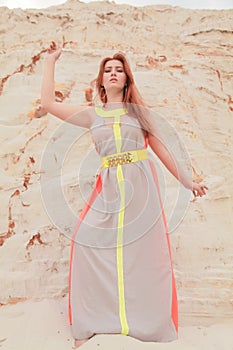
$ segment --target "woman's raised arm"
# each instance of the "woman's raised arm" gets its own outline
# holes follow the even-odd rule
[[[46,111],[63,120],[81,127],[89,128],[93,121],[93,116],[88,109],[91,110],[87,106],[83,106],[67,104],[66,103],[56,102],[55,98],[54,81],[55,65],[60,56],[62,51],[62,47],[60,43],[57,46],[53,41],[52,43],[47,51],[48,53],[45,60],[41,91],[41,105]]]

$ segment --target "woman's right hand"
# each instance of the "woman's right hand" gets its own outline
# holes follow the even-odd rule
[[[57,45],[53,40],[52,42],[47,50],[48,56],[46,57],[54,59],[54,61],[57,61],[59,58],[61,54],[62,50],[62,45],[59,41]]]

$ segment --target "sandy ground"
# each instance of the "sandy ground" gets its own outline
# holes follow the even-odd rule
[[[33,350],[69,350],[74,348],[74,343],[68,322],[67,309],[67,299],[64,298],[56,300],[46,300],[37,302],[29,301],[18,303],[14,305],[9,305],[1,307],[0,318],[1,331],[0,346],[3,350]],[[215,324],[208,327],[199,326],[185,327],[180,327],[178,340],[170,343],[145,343],[132,338],[119,335],[99,335],[92,338],[80,348],[84,350],[92,350],[96,349],[103,350],[172,350],[233,350],[233,321],[226,322],[219,324]]]

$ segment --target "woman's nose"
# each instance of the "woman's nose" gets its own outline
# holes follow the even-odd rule
[[[111,75],[116,75],[116,72],[113,70],[112,69]]]

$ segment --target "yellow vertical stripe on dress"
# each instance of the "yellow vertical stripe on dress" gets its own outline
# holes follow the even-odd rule
[[[118,223],[117,246],[117,259],[118,277],[118,281],[119,303],[119,310],[121,325],[121,333],[127,335],[129,331],[129,329],[126,314],[125,303],[124,280],[123,254],[123,241],[124,219],[125,196],[125,189],[124,178],[122,169],[122,165],[117,165],[117,176],[120,193],[120,207],[118,217]]]
[[[123,251],[123,240],[124,226],[125,204],[125,188],[124,177],[122,169],[122,165],[117,165],[117,178],[120,194],[120,205],[118,217],[117,247],[117,264],[118,284],[119,306],[119,314],[121,326],[121,334],[127,335],[129,333],[129,329],[126,314],[125,302],[124,279]],[[120,116],[127,113],[127,109],[123,108],[112,110],[107,111],[100,107],[96,107],[95,110],[98,115],[106,118],[110,118],[114,117],[114,121],[113,128],[116,146],[116,151],[117,153],[121,152],[122,141],[120,125]]]
[[[114,124],[113,129],[114,127],[114,133],[116,145],[116,153],[120,153],[121,151],[121,144],[122,142],[121,138],[120,121],[120,115],[116,115],[118,116],[115,116],[114,120]]]
[[[124,280],[124,276],[123,253],[123,235],[124,225],[125,203],[125,186],[123,173],[122,169],[122,165],[117,165],[117,177],[120,194],[120,205],[118,217],[118,222],[117,245],[117,261],[118,283],[119,305],[119,311],[121,326],[121,333],[127,336],[129,329],[126,314],[125,303]],[[114,133],[116,145],[116,151],[117,153],[121,152],[122,139],[121,135],[120,122],[120,114],[116,114],[114,120]]]

